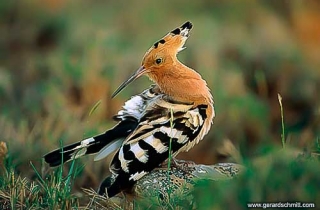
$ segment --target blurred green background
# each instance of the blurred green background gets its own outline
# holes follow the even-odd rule
[[[205,78],[214,96],[216,113],[213,128],[203,141],[188,153],[180,155],[180,158],[188,159],[207,164],[224,161],[238,161],[245,158],[253,158],[264,153],[270,147],[281,147],[281,117],[277,93],[283,97],[285,127],[287,144],[299,150],[313,151],[320,134],[320,24],[320,1],[313,0],[225,1],[212,0],[198,1],[169,0],[159,1],[114,1],[40,0],[20,1],[0,1],[0,140],[8,143],[11,156],[18,171],[30,177],[34,177],[34,172],[29,165],[29,160],[40,166],[42,155],[59,146],[60,139],[66,144],[103,132],[115,124],[111,118],[131,95],[136,94],[148,87],[150,83],[147,78],[140,79],[131,85],[112,101],[110,95],[131,73],[139,67],[144,54],[149,47],[167,33],[188,20],[195,24],[191,36],[186,44],[187,49],[179,54],[179,60],[196,70]],[[108,174],[108,160],[93,164],[90,160],[83,160],[86,165],[75,186],[97,188],[101,179]],[[93,114],[89,116],[90,110],[101,99],[100,104]]]

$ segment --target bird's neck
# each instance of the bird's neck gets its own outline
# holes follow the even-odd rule
[[[177,63],[167,68],[169,69],[164,68],[160,71],[156,71],[153,75],[148,75],[159,87],[161,92],[167,95],[174,100],[186,103],[191,103],[195,105],[204,104],[212,104],[212,97],[206,83],[202,78],[200,74],[190,68],[179,62],[175,62]]]

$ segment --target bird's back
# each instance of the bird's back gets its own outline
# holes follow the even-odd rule
[[[204,104],[195,106],[192,104],[183,103],[173,100],[165,94],[161,93],[156,85],[140,94],[135,96],[128,100],[116,116],[116,119],[123,120],[134,118],[139,121],[138,126],[130,133],[114,156],[110,166],[113,177],[112,182],[107,184],[120,188],[113,189],[109,186],[101,186],[101,193],[104,193],[104,188],[108,188],[108,196],[112,196],[119,191],[132,185],[138,180],[165,161],[169,156],[169,151],[173,157],[182,151],[187,151],[200,141],[211,127],[206,127],[206,121],[210,121],[209,125],[211,125],[211,118],[207,115],[208,105]]]

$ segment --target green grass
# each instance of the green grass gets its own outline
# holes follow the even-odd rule
[[[167,176],[170,184],[171,179],[170,177],[170,173],[172,161],[172,138],[170,137],[168,153],[168,158],[167,162],[168,160],[167,167]],[[173,120],[173,109],[171,109],[170,112],[170,124],[171,132],[174,127]],[[168,193],[169,201],[171,201],[171,196],[170,196],[172,191],[171,187],[169,187],[167,193]]]
[[[61,174],[62,167],[60,167],[54,171],[46,175],[46,177],[42,177],[32,163],[30,163],[32,167],[35,171],[37,175],[36,179],[32,181],[25,177],[20,176],[11,165],[7,166],[5,171],[3,175],[0,180],[1,185],[0,190],[0,204],[2,207],[2,209],[53,209],[51,210],[60,209],[69,209],[79,207],[79,199],[75,195],[71,193],[71,181],[74,177],[73,170],[70,171],[67,177],[63,177]]]
[[[320,205],[317,199],[320,195],[318,188],[320,181],[319,175],[320,171],[319,153],[302,153],[293,148],[288,147],[284,150],[277,148],[268,149],[268,152],[256,158],[244,160],[245,172],[235,179],[226,181],[198,181],[193,194],[196,202],[200,209],[216,209],[227,208],[246,209],[247,202],[269,202],[284,201],[315,202],[316,206]],[[10,159],[6,159],[5,170],[3,170],[0,179],[0,204],[3,209],[102,209],[123,209],[111,201],[107,201],[93,191],[88,189],[84,190],[82,195],[78,194],[74,194],[71,190],[79,175],[79,173],[84,168],[75,161],[71,161],[71,167],[64,177],[62,165],[43,176],[31,162],[30,164],[36,174],[35,178],[31,180],[18,174],[15,170]],[[185,204],[180,202],[179,198],[169,196],[169,202],[166,207],[174,210],[174,206]],[[139,203],[135,206],[139,209]],[[84,199],[88,203],[83,203]]]
[[[72,190],[73,186],[83,169],[83,165],[79,164],[76,160],[71,160],[71,165],[68,171],[64,174],[64,167],[60,166],[52,170],[48,173],[43,174],[43,167],[40,173],[31,161],[29,166],[35,171],[35,176],[32,180],[17,173],[9,158],[5,160],[4,166],[1,171],[0,182],[0,205],[1,209],[24,209],[28,210],[49,209],[51,210],[70,209],[122,209],[118,205],[111,201],[108,201],[103,197],[99,195],[92,189],[82,189],[82,193],[75,194]],[[10,157],[10,152],[5,156]]]
[[[317,187],[320,182],[319,173],[319,159],[314,157],[310,158],[303,157],[303,154],[296,156],[294,151],[288,148],[285,150],[274,150],[267,155],[263,156],[256,160],[247,160],[247,171],[234,180],[222,182],[214,182],[202,181],[198,183],[195,192],[196,200],[201,209],[247,209],[247,203],[252,202],[314,202],[317,208],[320,204],[318,200],[320,193]]]

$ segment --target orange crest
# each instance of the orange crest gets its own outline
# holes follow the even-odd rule
[[[175,55],[179,52],[184,49],[184,45],[188,37],[189,37],[189,33],[192,28],[192,23],[188,21],[188,22],[185,23],[180,27],[173,30],[152,46],[147,52],[145,56],[145,58],[148,54],[153,53],[157,54],[155,53],[165,50],[167,54],[168,53],[172,55]]]
[[[175,29],[169,33],[160,40],[153,45],[146,53],[143,58],[141,67],[135,72],[123,83],[119,87],[113,94],[112,97],[116,96],[116,95],[130,83],[141,76],[147,74],[150,79],[154,80],[156,75],[160,72],[164,72],[171,69],[177,61],[176,57],[177,53],[184,49],[184,45],[186,41],[189,36],[189,33],[192,27],[192,23],[188,21],[188,22],[184,23],[181,27]]]

